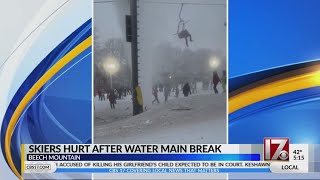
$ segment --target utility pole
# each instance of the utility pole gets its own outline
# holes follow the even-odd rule
[[[137,28],[137,0],[132,0],[130,1],[131,19],[131,45],[132,65],[132,90],[133,110],[133,115],[136,115],[140,113],[141,112],[141,108],[138,102],[136,88],[137,88],[139,84],[138,83],[138,46],[137,35],[138,37]]]

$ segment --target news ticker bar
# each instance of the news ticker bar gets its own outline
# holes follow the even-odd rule
[[[186,161],[184,160],[193,161],[261,161],[260,154],[141,154],[137,155],[129,154],[27,154],[26,161]]]
[[[196,162],[188,161],[179,162],[175,161],[164,162],[160,161],[133,163],[129,161],[113,162],[108,161],[102,162],[87,161],[81,162],[42,162],[41,164],[36,162],[27,161],[24,165],[24,173],[97,173],[145,173],[231,173],[248,172],[279,173],[293,172],[300,173],[308,173],[308,163],[303,162],[295,163],[290,163],[291,167],[297,166],[297,168],[291,169],[285,169],[289,163],[266,162],[240,161],[242,162],[222,161],[217,162],[213,161],[200,161]]]
[[[22,145],[21,160],[21,167],[22,173],[105,173],[110,174],[133,173],[152,173],[173,174],[178,173],[182,174],[193,173],[197,174],[206,173],[248,173],[252,172],[271,173],[299,173],[318,172],[317,165],[315,159],[314,145],[300,144],[290,144],[290,148],[288,151],[288,160],[265,161],[265,146],[260,144],[254,145],[221,144],[217,145],[193,145],[169,144],[165,145],[161,144],[148,145],[130,144],[112,145],[92,144],[88,145],[72,144],[51,144],[42,145],[26,144]],[[276,154],[276,150],[270,150],[270,153]],[[278,157],[283,157],[280,152]]]

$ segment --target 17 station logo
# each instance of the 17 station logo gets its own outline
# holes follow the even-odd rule
[[[289,138],[264,138],[264,161],[289,161]]]

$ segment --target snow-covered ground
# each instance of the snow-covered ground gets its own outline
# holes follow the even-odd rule
[[[162,93],[159,93],[160,104],[155,103],[153,106],[143,113],[136,116],[132,116],[132,105],[131,96],[127,96],[122,100],[117,100],[116,109],[110,109],[108,98],[106,101],[98,101],[97,96],[95,99],[95,136],[94,143],[113,143],[117,144],[122,143],[226,143],[226,93],[221,93],[216,95],[211,91],[197,91],[199,92],[188,97],[182,97],[181,92],[179,98],[174,97],[175,92],[172,92],[168,102],[164,104],[164,97]]]

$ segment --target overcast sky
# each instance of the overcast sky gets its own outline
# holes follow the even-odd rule
[[[185,47],[185,41],[180,39],[174,35],[176,32],[179,19],[180,4],[161,4],[167,2],[172,3],[179,2],[187,3],[189,2],[197,4],[185,4],[182,12],[182,16],[185,20],[189,20],[186,27],[193,36],[194,42],[190,44],[190,49],[206,48],[221,51],[225,54],[226,48],[226,28],[224,24],[226,20],[226,7],[219,5],[208,5],[211,4],[225,4],[225,0],[143,0],[139,0],[139,36],[140,34],[139,41],[152,40],[153,45],[154,45],[164,42],[171,42],[174,46]],[[110,3],[95,3],[94,8],[94,17],[95,35],[99,37],[98,43],[102,43],[113,37],[125,37],[124,20],[125,19],[124,15],[129,13],[129,0],[118,0]],[[99,0],[95,0],[95,2],[99,2]]]

